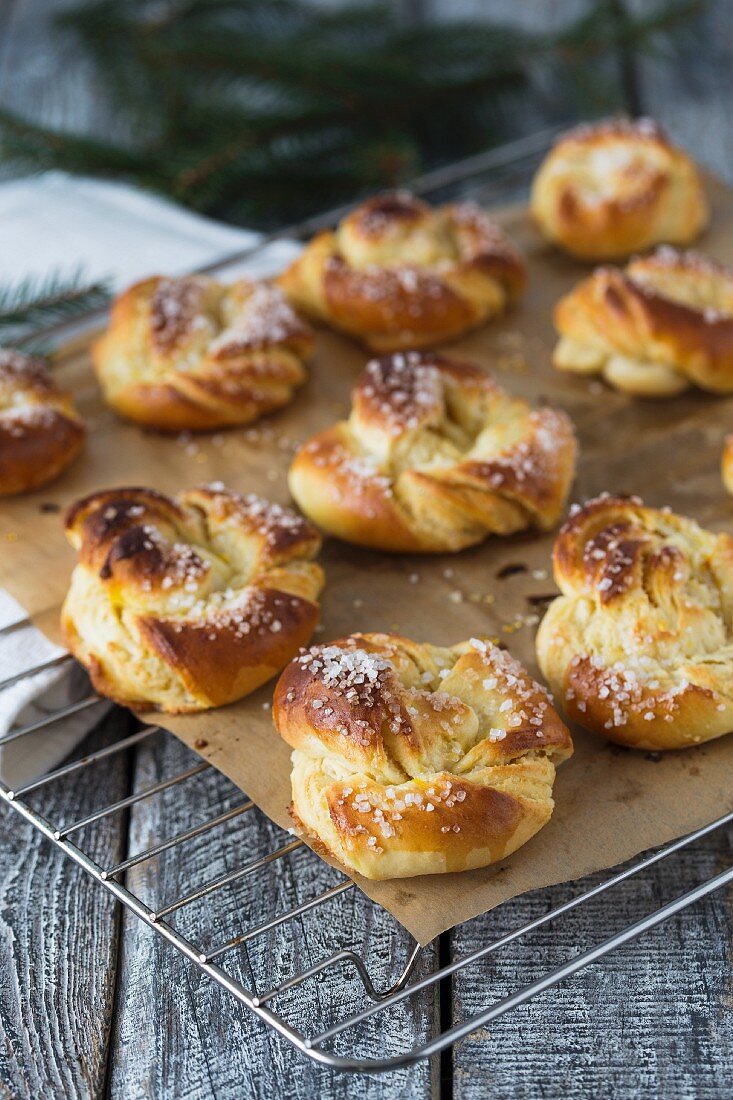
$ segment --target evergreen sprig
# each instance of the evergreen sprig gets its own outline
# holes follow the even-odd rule
[[[578,20],[553,34],[539,34],[483,22],[433,21],[412,28],[400,20],[392,4],[367,2],[327,11],[297,0],[86,0],[60,15],[59,26],[79,43],[93,63],[115,124],[115,139],[59,132],[0,111],[0,154],[34,169],[52,166],[85,173],[127,178],[205,212],[233,220],[271,224],[307,214],[375,187],[392,186],[427,166],[485,148],[510,132],[527,91],[553,81],[565,111],[592,113],[629,106],[618,54],[660,48],[703,6],[704,0],[661,0],[631,16],[621,0],[590,0]]]
[[[107,282],[86,280],[82,268],[65,273],[57,270],[43,276],[28,276],[13,283],[0,285],[0,345],[36,351],[36,331],[58,322],[74,320],[108,303],[111,294]]]

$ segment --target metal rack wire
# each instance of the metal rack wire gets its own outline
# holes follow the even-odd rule
[[[55,783],[153,738],[173,736],[153,726],[144,726],[97,750],[65,764],[13,790],[0,781],[0,799],[168,943],[308,1058],[338,1070],[373,1073],[398,1068],[435,1054],[542,993],[713,892],[733,882],[733,865],[683,894],[467,1018],[454,1022],[418,1045],[411,1046],[407,1036],[399,1053],[378,1057],[360,1055],[351,1041],[361,1025],[386,1018],[389,1010],[408,1000],[439,990],[446,979],[481,962],[508,946],[656,865],[733,822],[733,812],[644,857],[535,918],[485,943],[478,949],[418,977],[423,948],[415,943],[390,987],[377,989],[366,959],[351,947],[343,946],[299,970],[296,956],[295,969],[275,984],[261,990],[244,984],[230,965],[238,950],[276,930],[294,934],[300,920],[318,914],[357,887],[347,878],[218,942],[211,941],[211,927],[203,921],[195,936],[182,934],[175,921],[180,912],[243,880],[268,873],[276,863],[296,857],[320,862],[301,842],[273,826],[276,846],[195,887],[181,880],[176,898],[143,899],[128,886],[128,873],[175,850],[191,852],[204,835],[261,813],[252,802],[238,792],[236,804],[212,812],[197,824],[134,853],[112,867],[99,865],[79,836],[113,815],[172,790],[177,791],[212,768],[201,761],[78,819],[58,822],[50,819],[39,802]],[[423,194],[461,188],[479,198],[494,197],[525,182],[533,161],[543,152],[553,133],[548,131],[425,177],[415,185]],[[360,991],[359,1006],[312,1033],[289,1020],[287,994],[317,990],[319,981],[338,968],[351,968]],[[0,745],[35,735],[101,701],[92,691],[55,713],[10,731],[0,739]],[[64,653],[0,681],[1,691],[41,672],[59,668],[73,659]],[[269,237],[256,250],[281,237],[303,237],[340,216],[334,212]],[[251,249],[221,258],[206,270],[221,270],[254,254]],[[0,629],[0,635],[29,625],[25,619]],[[41,334],[58,338],[61,331],[56,327]],[[231,835],[223,838],[237,852]]]
[[[733,822],[733,812],[637,861],[632,865],[474,951],[412,982],[422,948],[415,943],[396,981],[387,989],[376,989],[364,960],[351,948],[342,948],[263,991],[248,988],[224,968],[223,957],[253,940],[320,908],[356,886],[347,879],[223,942],[209,947],[182,935],[170,920],[177,912],[239,880],[260,873],[303,847],[303,842],[281,833],[281,844],[265,854],[154,907],[126,887],[125,872],[179,846],[192,845],[206,833],[244,815],[260,813],[249,799],[243,801],[110,867],[101,867],[73,837],[89,826],[142,801],[153,798],[192,779],[211,768],[203,761],[76,820],[56,824],[32,806],[28,799],[69,774],[91,767],[156,735],[172,736],[152,726],[145,726],[113,743],[57,768],[14,790],[0,781],[0,798],[92,877],[100,885],[199,968],[308,1057],[333,1068],[355,1072],[375,1072],[398,1068],[442,1051],[455,1042],[543,992],[718,889],[733,882],[732,866],[545,974],[466,1020],[460,1021],[428,1041],[391,1057],[367,1059],[335,1053],[330,1047],[334,1040],[403,1000],[437,988],[441,982],[604,893]],[[317,978],[330,968],[347,965],[354,968],[363,989],[365,1005],[316,1034],[308,1034],[288,1021],[273,1005],[283,994]],[[0,743],[34,734],[65,718],[69,709],[7,733]],[[72,659],[64,655],[45,662],[0,683],[0,689]],[[89,706],[100,700],[92,694],[73,707]]]

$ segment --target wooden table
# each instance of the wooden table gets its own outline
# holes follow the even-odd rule
[[[455,1097],[459,1100],[490,1097],[729,1097],[733,1067],[732,904],[721,892],[501,1021],[489,1031],[478,1031],[440,1059],[378,1078],[346,1078],[312,1065],[267,1031],[249,1014],[102,892],[26,826],[4,812],[0,853],[0,1095],[10,1097],[230,1098],[239,1097]],[[722,833],[533,936],[528,946],[512,946],[442,989],[440,998],[420,998],[390,1018],[390,1027],[407,1029],[417,1042],[550,968],[731,863],[731,838]],[[656,114],[691,151],[729,180],[733,180],[731,105],[733,19],[720,2],[705,17],[704,60],[671,70],[662,60],[636,61],[631,87],[646,109]],[[187,786],[187,799],[155,799],[109,819],[95,834],[94,849],[102,863],[117,863],[130,852],[198,822],[203,811],[231,805],[231,786],[212,771]],[[188,751],[167,736],[116,758],[109,766],[54,787],[55,808],[78,817],[185,767]],[[0,102],[18,107],[37,84],[59,73],[64,63],[49,50],[45,0],[12,0],[0,10],[0,27],[7,31],[0,59]],[[536,916],[581,890],[575,883],[518,899],[442,938],[425,952],[420,964],[424,972]],[[389,984],[409,950],[408,936],[354,892],[340,899],[338,914],[354,945],[369,943],[373,979]],[[266,913],[275,901],[283,909],[298,896],[298,864],[283,863],[275,876],[275,897],[259,897],[245,882],[230,890],[226,903],[232,912]],[[135,889],[175,894],[180,857],[175,850],[168,858],[132,872]],[[228,870],[217,836],[203,837],[196,856],[200,879]],[[118,712],[88,737],[87,750],[106,744],[130,719]],[[323,988],[324,1000],[347,996],[349,977],[341,974]],[[334,929],[323,926],[301,950],[315,953],[329,943]],[[73,97],[68,86],[46,113],[56,121]],[[243,974],[265,963],[255,946],[242,959]],[[309,882],[312,893],[332,882],[324,866],[322,882]],[[532,0],[532,19],[548,18],[543,6]],[[271,827],[259,818],[250,827],[266,836]],[[374,1039],[374,1053],[391,1040],[387,1034]],[[485,6],[502,14],[515,5],[497,3]],[[33,52],[34,64],[18,65]],[[535,104],[535,125],[543,107]]]
[[[3,1096],[233,1097],[435,1097],[638,1096],[727,1097],[733,1056],[733,1016],[730,1011],[730,901],[721,892],[501,1021],[469,1037],[441,1058],[377,1078],[349,1078],[318,1068],[277,1038],[135,917],[121,912],[101,889],[8,811],[0,860],[0,1075]],[[367,1034],[364,1053],[374,1057],[403,1048],[397,1036],[406,1033],[416,1045],[456,1019],[465,1018],[731,863],[730,838],[721,835],[639,877],[457,977],[439,995],[419,995],[391,1012],[388,1029]],[[352,890],[291,930],[274,932],[237,950],[237,976],[266,989],[259,976],[284,963],[300,970],[346,943],[366,955],[375,985],[388,986],[398,975],[412,943],[389,916]],[[170,792],[108,819],[83,844],[105,867],[232,806],[242,798],[220,774],[210,770]],[[333,870],[303,851],[301,859],[282,860],[268,873],[222,889],[213,903],[198,903],[181,912],[177,928],[191,936],[205,913],[216,942],[238,929],[316,894],[336,882]],[[255,853],[275,848],[277,829],[257,813],[198,839],[195,851],[177,849],[128,873],[127,885],[143,898],[173,898],[184,889],[225,873]],[[56,784],[44,806],[52,818],[75,819],[177,773],[194,761],[192,755],[169,735],[160,735],[143,747]],[[442,937],[422,954],[418,973],[423,974],[536,917],[581,891],[578,883],[525,896]],[[324,1024],[330,1005],[351,1007],[356,990],[354,975],[337,969],[327,975],[318,990],[299,994],[310,1028]],[[90,752],[125,734],[132,719],[119,711],[89,736],[82,750]]]

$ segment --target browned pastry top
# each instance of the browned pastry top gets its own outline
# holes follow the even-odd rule
[[[173,278],[153,277],[136,284],[115,300],[107,333],[93,346],[94,367],[108,403],[124,416],[146,426],[163,430],[200,430],[245,424],[286,404],[306,378],[305,363],[315,349],[310,329],[299,319],[276,287],[241,279],[227,286],[203,275]]]
[[[554,322],[561,338],[553,359],[557,368],[582,373],[599,373],[618,388],[637,395],[655,397],[672,396],[693,384],[718,394],[733,392],[733,270],[693,251],[681,252],[665,246],[648,256],[632,261],[623,269],[602,266],[557,303]]]
[[[360,634],[306,650],[287,667],[276,686],[273,717],[281,734],[293,748],[293,814],[335,857],[371,879],[456,870],[488,864],[520,846],[547,821],[552,811],[552,788],[556,764],[570,755],[573,746],[546,693],[509,654],[478,638],[449,648],[416,643],[397,635]]]
[[[323,529],[353,542],[382,549],[404,551],[453,551],[483,540],[489,533],[506,534],[531,526],[550,527],[559,518],[574,472],[575,444],[572,425],[564,413],[548,408],[533,410],[522,400],[509,397],[481,367],[434,353],[399,353],[370,362],[354,388],[351,416],[309,440],[296,455],[289,474],[290,489],[302,509]]]
[[[704,530],[693,521],[666,511],[646,507],[636,498],[621,498],[605,495],[576,510],[560,532],[554,550],[555,578],[563,594],[550,606],[537,635],[537,652],[541,667],[558,699],[563,699],[569,715],[590,730],[629,746],[655,749],[684,748],[733,730],[733,537]]]
[[[37,488],[58,476],[78,454],[83,444],[86,432],[70,397],[60,390],[43,360],[9,349],[0,349],[0,496],[28,491]]]
[[[721,463],[721,471],[724,484],[726,489],[729,493],[733,494],[733,434],[726,436]]]
[[[229,702],[244,695],[274,674],[310,637],[318,617],[317,599],[323,580],[321,569],[312,561],[320,546],[320,537],[308,523],[294,513],[252,495],[242,496],[217,485],[186,491],[175,500],[148,488],[114,489],[96,493],[75,504],[67,514],[65,531],[80,557],[61,616],[70,648],[90,671],[96,687],[105,694],[136,706],[153,705],[172,711],[196,710]]]
[[[578,258],[590,260],[622,258],[660,243],[689,244],[700,232],[708,220],[708,209],[700,177],[692,160],[671,142],[653,120],[646,118],[636,120],[612,119],[593,125],[583,125],[561,136],[537,172],[532,188],[531,211],[544,235]]]

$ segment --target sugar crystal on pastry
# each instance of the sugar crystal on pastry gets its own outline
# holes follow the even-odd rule
[[[697,237],[708,221],[708,206],[699,172],[690,157],[668,139],[662,129],[650,119],[611,119],[598,123],[580,125],[560,137],[542,163],[532,183],[530,206],[533,217],[544,237],[576,257],[587,260],[620,259],[662,243],[689,244]]]
[[[491,534],[508,534],[533,526],[548,528],[559,518],[573,475],[576,449],[572,425],[565,413],[546,407],[534,411],[524,401],[510,397],[478,366],[433,353],[410,352],[380,358],[368,363],[353,392],[350,418],[320,433],[297,451],[289,472],[290,491],[304,512],[324,530],[357,544],[396,551],[450,551],[474,544]]]
[[[29,492],[57,478],[78,455],[84,443],[86,431],[70,396],[60,389],[44,361],[12,349],[0,349],[0,496]]]
[[[180,433],[246,424],[287,404],[306,379],[305,364],[314,351],[314,339],[309,327],[296,315],[277,287],[242,279],[228,285],[204,276],[186,276],[174,278],[154,277],[135,284],[114,301],[107,333],[93,346],[93,364],[107,402],[123,416],[147,427]]]
[[[433,208],[405,191],[370,198],[355,209],[333,230],[318,234],[277,281],[290,299],[302,311],[362,340],[371,349],[382,351],[428,346],[454,338],[496,316],[521,295],[525,281],[524,261],[499,228],[473,203],[457,203]]]
[[[302,517],[258,497],[230,492],[218,484],[183,493],[175,500],[149,489],[113,489],[94,494],[71,507],[66,520],[67,536],[80,555],[62,611],[62,625],[70,649],[88,669],[97,691],[135,707],[155,706],[175,713],[222,705],[246,695],[277,672],[311,636],[318,619],[317,599],[323,583],[323,573],[313,560],[320,546],[320,537]]]
[[[570,737],[549,702],[546,691],[533,681],[519,663],[492,644],[477,638],[450,648],[419,644],[395,635],[365,634],[310,648],[289,664],[276,687],[273,715],[277,728],[293,749],[293,814],[315,840],[348,867],[371,878],[401,877],[483,866],[505,856],[528,840],[550,818],[555,767],[572,752]]]

